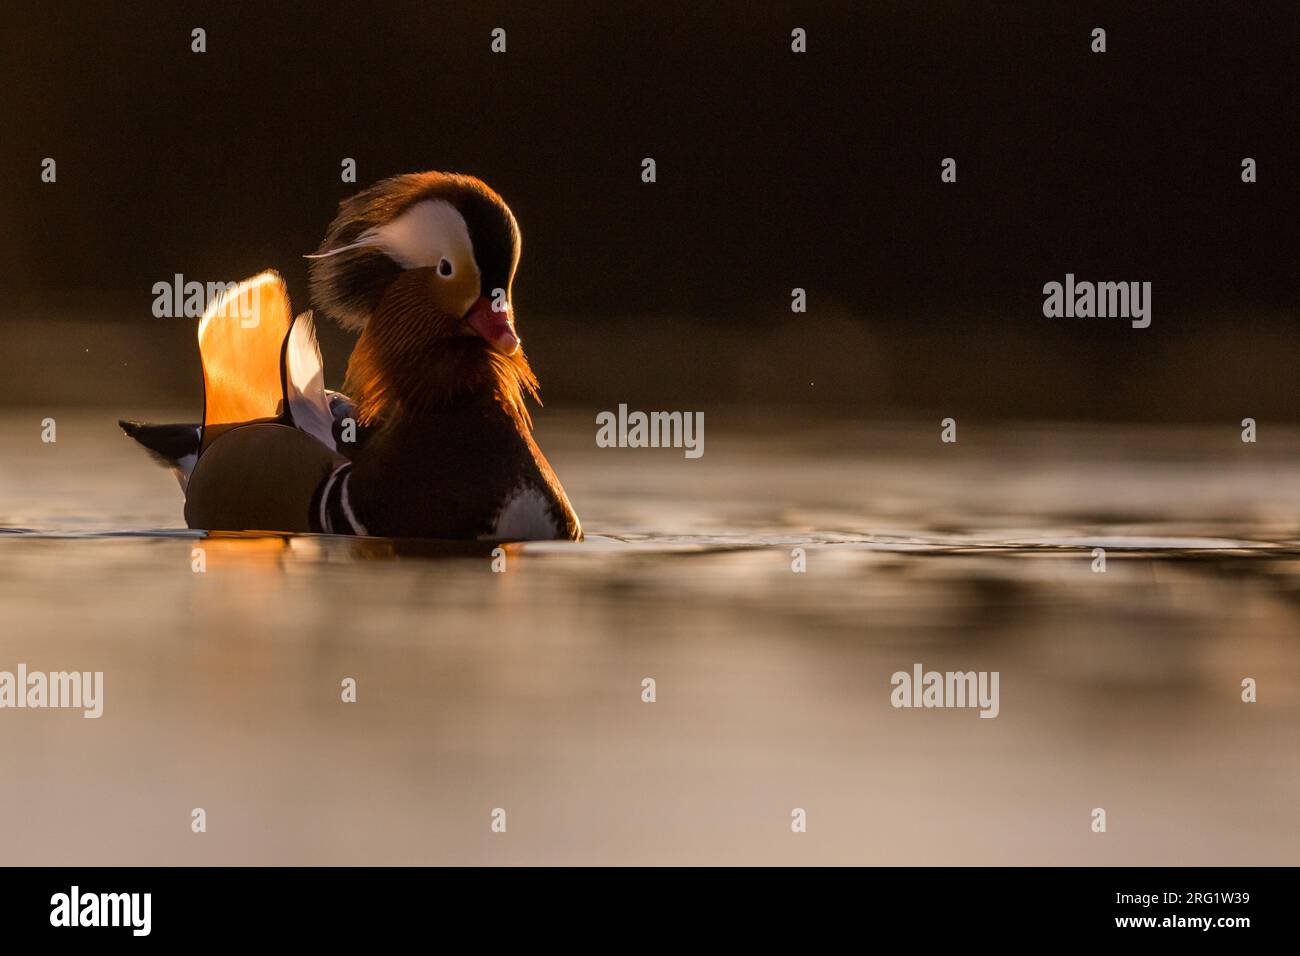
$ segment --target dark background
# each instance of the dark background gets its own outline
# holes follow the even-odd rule
[[[1088,419],[1297,418],[1299,4],[670,3],[126,4],[34,4],[5,12],[0,267],[11,306],[0,327],[12,370],[0,394],[11,401],[199,399],[192,321],[152,317],[153,283],[170,279],[235,280],[272,266],[286,275],[296,307],[307,308],[304,253],[314,250],[340,199],[385,175],[432,168],[478,174],[510,202],[526,237],[514,302],[547,399],[594,406],[821,403],[857,416],[909,413]],[[1137,331],[1124,319],[1044,319],[1042,283],[1077,279],[1153,282],[1153,326]],[[338,331],[324,337],[332,385],[340,380],[349,340]],[[809,53],[790,53],[790,29],[807,28]],[[793,286],[808,290],[808,314],[789,313]],[[958,183],[940,183],[940,159],[957,158]],[[509,53],[491,54],[489,32],[506,27]],[[357,159],[358,185],[340,182],[342,158]],[[1107,28],[1108,53],[1089,52],[1094,26]],[[39,182],[44,156],[57,158],[58,183]],[[207,53],[190,53],[190,29],[207,29]],[[1257,159],[1258,183],[1240,182],[1242,157]],[[641,183],[640,160],[657,159],[658,183]]]

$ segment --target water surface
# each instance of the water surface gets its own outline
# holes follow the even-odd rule
[[[204,535],[182,529],[180,490],[113,428],[114,409],[10,412],[0,428],[0,669],[104,671],[104,717],[64,711],[0,710],[0,813],[6,863],[652,863],[1003,863],[1296,864],[1300,851],[1295,812],[1300,803],[1300,487],[1296,433],[1243,447],[1235,429],[968,426],[946,447],[929,421],[872,426],[810,414],[709,411],[705,457],[687,461],[680,451],[596,449],[592,410],[544,410],[538,434],[590,533],[587,543],[510,545],[504,573],[493,573],[490,546],[307,536]],[[1001,714],[891,708],[889,675],[918,663],[935,670],[998,670]],[[1240,702],[1243,677],[1259,681],[1259,703]],[[40,442],[40,419],[56,417],[58,442]],[[1090,832],[1092,808],[1108,810],[1108,833]],[[358,702],[340,702],[342,678],[356,678]],[[208,833],[191,833],[192,808],[207,810]],[[808,833],[791,833],[792,809],[807,810]],[[489,830],[496,807],[507,810],[507,833]],[[641,701],[645,677],[656,680],[657,702]]]

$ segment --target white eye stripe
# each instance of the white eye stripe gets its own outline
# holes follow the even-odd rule
[[[468,228],[461,214],[449,203],[443,200],[427,200],[416,204],[388,223],[365,232],[353,242],[325,253],[305,257],[312,259],[325,258],[358,248],[370,247],[378,248],[405,269],[436,267],[445,259],[452,265],[454,271],[459,268],[477,269]]]

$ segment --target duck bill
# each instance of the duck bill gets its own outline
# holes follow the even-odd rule
[[[513,315],[509,306],[500,311],[494,310],[492,300],[486,297],[480,297],[466,315],[466,320],[470,328],[495,350],[507,356],[512,355],[518,350],[520,343],[514,325]]]

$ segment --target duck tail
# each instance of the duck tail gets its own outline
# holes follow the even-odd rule
[[[119,425],[127,436],[138,442],[156,463],[171,470],[184,491],[197,458],[201,443],[202,429],[199,424],[153,424],[129,420],[119,420]]]

